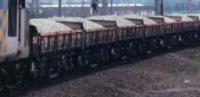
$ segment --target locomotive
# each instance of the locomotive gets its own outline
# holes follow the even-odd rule
[[[73,18],[62,17],[42,19],[29,19],[25,4],[25,0],[1,0],[0,3],[0,91],[6,89],[4,88],[12,89],[29,81],[30,82],[37,79],[50,79],[55,78],[61,75],[65,75],[68,72],[78,68],[91,67],[102,65],[117,60],[124,60],[131,57],[141,56],[162,50],[171,49],[179,47],[185,47],[192,44],[198,44],[200,40],[200,16],[196,15],[192,15],[156,16],[147,16],[149,17],[138,16],[133,14],[121,16],[96,16],[85,18]]]

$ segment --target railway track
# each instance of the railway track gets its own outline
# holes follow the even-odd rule
[[[17,87],[13,90],[7,90],[0,92],[0,96],[5,97],[15,97],[15,96],[19,97],[28,92],[34,90],[38,90],[43,88],[47,88],[61,83],[70,81],[75,80],[81,78],[83,78],[87,76],[92,75],[95,73],[101,72],[112,68],[119,68],[124,66],[125,65],[133,64],[139,62],[146,60],[150,58],[165,54],[174,52],[186,49],[190,49],[195,48],[200,46],[200,43],[195,43],[190,45],[189,45],[186,47],[178,47],[171,49],[165,49],[155,52],[151,52],[150,54],[147,50],[146,54],[145,54],[141,56],[133,57],[121,58],[120,60],[116,60],[111,62],[108,62],[106,63],[93,66],[90,66],[82,68],[78,68],[71,71],[64,73],[66,74],[61,75],[58,77],[50,79],[48,78],[41,80],[41,79],[37,81],[38,80],[36,80],[27,86],[27,85],[21,87]],[[47,81],[50,80],[52,81]]]
[[[146,70],[145,68],[153,67],[157,66],[158,68],[151,72],[155,72],[159,71],[158,67],[162,70],[167,69],[162,66],[169,65],[172,70],[173,71],[177,69],[182,71],[180,74],[188,72],[194,72],[192,71],[187,71],[187,69],[181,69],[186,67],[186,64],[191,65],[191,64],[186,62],[184,66],[183,64],[180,66],[176,64],[181,63],[185,63],[183,62],[178,62],[180,61],[186,57],[188,55],[182,56],[180,55],[185,54],[189,54],[188,56],[193,55],[189,52],[192,52],[194,50],[199,50],[199,46],[198,49],[196,48],[192,48],[186,49],[180,51],[176,51],[169,53],[161,55],[159,54],[153,57],[154,56],[145,59],[131,60],[129,60],[133,62],[128,62],[120,64],[118,62],[118,66],[116,66],[114,62],[113,65],[115,65],[110,67],[113,69],[109,69],[109,65],[108,67],[103,67],[99,68],[99,72],[98,70],[90,71],[90,73],[86,72],[82,75],[68,80],[68,79],[61,81],[60,82],[45,86],[41,89],[42,88],[33,89],[34,93],[30,93],[30,92],[24,96],[22,94],[22,97],[37,97],[36,95],[40,96],[43,95],[49,95],[48,97],[57,97],[55,96],[57,93],[61,93],[61,97],[70,97],[70,95],[75,95],[76,92],[79,93],[77,97],[86,97],[90,95],[92,95],[96,97],[101,97],[101,95],[103,95],[109,97],[113,97],[110,95],[117,93],[122,96],[120,97],[131,97],[131,95],[136,95],[141,93],[142,91],[138,86],[133,86],[129,84],[131,88],[138,88],[138,90],[136,91],[121,87],[121,86],[125,85],[129,81],[133,82],[137,82],[136,84],[140,85],[140,82],[146,81],[149,77],[151,73],[147,77],[148,73],[146,76],[147,70],[148,72],[152,69]],[[176,90],[178,89],[172,87],[162,89],[162,87],[161,86],[159,90],[149,90],[144,88],[146,87],[147,89],[148,85],[148,84],[152,84],[150,82],[145,84],[140,86],[144,89],[143,92],[145,92],[148,94],[145,96],[139,96],[142,97],[160,97],[162,94],[162,97],[169,97],[164,95],[175,93],[173,97],[189,97],[187,96],[182,96],[185,95],[182,90],[183,89],[187,90],[186,91],[186,92],[193,91],[197,91],[195,90],[199,88],[198,87],[191,90],[192,85],[187,87],[191,87],[190,88],[184,87],[179,87],[181,88],[180,92],[172,91],[170,90]],[[158,76],[161,77],[164,82],[164,77],[166,77],[170,77],[166,75],[162,76],[164,71],[157,75],[153,75],[152,74],[153,78],[148,80],[155,80],[154,78]],[[165,63],[172,59],[173,61],[173,55],[177,56],[181,56],[179,61],[179,58],[174,58],[175,63]],[[105,85],[110,92],[102,92],[102,87],[104,87]],[[181,80],[183,84],[185,80],[193,80],[195,79],[190,79],[186,77],[182,77],[184,78]],[[144,72],[146,74],[144,75],[143,75],[142,79],[138,79],[138,78],[135,74],[139,75],[137,76],[142,76]],[[173,75],[177,75],[181,76],[178,74],[174,74],[174,72],[169,72],[169,73]],[[173,83],[170,81],[169,83],[161,84],[163,85]],[[136,73],[142,70],[144,70],[142,73]],[[68,94],[67,91],[69,91],[73,94]],[[133,77],[133,76],[137,77],[133,81]],[[83,93],[83,89],[88,92]],[[194,92],[189,95],[195,95],[195,93]],[[122,81],[120,85],[119,86],[118,82]],[[128,77],[128,75],[132,75],[133,74],[134,75],[132,76]],[[95,89],[95,87],[99,87],[99,89]],[[193,66],[188,66],[189,69]],[[131,78],[132,80],[126,79],[127,78]],[[54,89],[59,92],[54,92]],[[47,93],[47,89],[50,93],[48,94]],[[196,73],[193,75],[197,77]],[[167,78],[165,81],[169,81],[167,79],[171,78]],[[99,86],[98,85],[99,84],[103,86],[101,87]],[[181,96],[174,96],[176,95],[183,95]],[[96,82],[97,86],[94,86]],[[113,83],[116,86],[112,86]],[[163,62],[163,64],[158,62]],[[126,80],[128,81],[123,81],[121,80]],[[91,90],[92,88],[93,92],[89,90]],[[157,85],[161,85],[159,84],[154,84]],[[151,96],[149,95],[154,95],[155,96]],[[130,96],[125,96],[125,95],[129,95]],[[54,93],[52,93],[49,91],[51,91]],[[138,68],[139,70],[136,69]],[[185,75],[180,75],[183,76]],[[89,86],[86,85],[88,84]],[[80,91],[79,89],[80,86]],[[39,94],[42,93],[41,95]]]

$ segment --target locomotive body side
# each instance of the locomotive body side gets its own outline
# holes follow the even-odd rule
[[[25,1],[23,0],[1,0],[0,3],[0,63],[5,62],[15,61],[21,59],[27,58],[29,55],[29,34],[26,32],[28,32],[27,22],[28,20],[26,14],[25,5]]]

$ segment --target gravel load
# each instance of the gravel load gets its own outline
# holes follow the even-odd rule
[[[151,16],[149,17],[158,18],[163,18],[165,23],[176,23],[176,20],[170,18],[165,16]]]
[[[188,14],[190,15],[186,15],[191,18],[195,21],[200,21],[200,15],[196,14]]]
[[[83,23],[84,29],[88,30],[93,29],[104,29],[104,27],[103,26],[96,23],[83,18],[77,17],[54,17],[53,19],[57,21],[61,21],[74,22],[79,22]]]
[[[88,17],[89,20],[103,20],[112,21],[116,21],[118,27],[122,27],[131,26],[137,26],[135,24],[128,20],[124,18],[117,16],[111,15],[107,15],[109,16],[96,16]]]
[[[71,29],[68,27],[67,27],[64,25],[60,23],[53,21],[55,20],[47,19],[31,19],[30,22],[30,24],[36,27],[39,33],[49,32],[50,33],[62,31],[66,31],[73,30]]]
[[[185,22],[192,22],[193,21],[190,17],[186,16],[180,16],[182,17],[182,21]]]
[[[136,19],[143,20],[144,25],[156,25],[157,23],[150,19],[146,17],[133,14],[131,14],[127,15],[121,16],[128,19]]]
[[[200,14],[190,14],[186,16],[193,16],[198,17],[199,21],[200,19]]]
[[[180,17],[181,18],[181,22],[192,22],[194,20],[186,15],[176,14],[173,15],[169,15],[171,16]]]
[[[199,21],[200,19],[200,14],[182,14],[174,13],[176,14],[172,14],[172,16],[185,16],[191,18],[190,16],[197,18],[198,18]],[[189,21],[191,21],[190,19]]]

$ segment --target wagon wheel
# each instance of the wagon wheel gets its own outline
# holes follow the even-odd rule
[[[191,43],[195,40],[195,35],[192,31],[190,34],[190,38],[189,36],[190,40],[190,44]]]
[[[63,65],[60,67],[63,67],[64,72],[68,72],[74,69],[73,61],[71,57],[67,56],[63,56],[60,64]]]
[[[89,67],[95,68],[93,67],[98,67],[99,63],[98,65],[98,57],[97,53],[94,53],[98,51],[96,51],[90,54],[90,66]]]
[[[83,61],[82,56],[78,56],[78,63],[80,67],[83,67],[84,62],[83,64],[82,59]]]
[[[192,43],[196,44],[195,43],[195,41],[198,41],[198,34],[197,33],[193,33],[192,36],[192,40],[193,38]]]
[[[103,54],[102,58],[103,56],[103,62],[107,63],[109,59],[109,51],[105,50],[104,50]]]
[[[162,49],[165,49],[166,47],[166,41],[163,39],[162,38],[160,42]]]
[[[41,62],[36,62],[36,73],[35,71],[36,75],[36,82],[40,80],[46,79],[48,75],[47,72],[47,62],[45,61],[39,61]]]
[[[178,41],[177,36],[176,35],[172,35],[171,38],[172,39],[168,41],[171,41],[168,43],[171,43],[172,47],[172,48],[176,46]]]
[[[164,42],[163,43],[162,39],[158,38],[160,39],[157,39],[158,50],[161,50],[163,48]]]
[[[171,50],[172,46],[171,40],[172,42],[171,36],[166,36],[164,39],[164,45],[165,49],[169,50],[170,48]]]
[[[0,80],[0,93],[5,90],[6,85],[5,78],[6,75],[5,74],[6,72],[2,67],[0,71],[0,77],[1,75]]]
[[[194,37],[196,41],[197,39],[198,41],[199,35],[198,37],[198,33],[195,33]]]
[[[68,57],[67,61],[68,67],[69,65],[69,70],[73,70],[75,66],[73,62],[73,61],[72,57]]]
[[[147,45],[148,47],[147,43],[148,44],[146,40],[145,40],[141,43],[139,43],[139,52],[141,56],[145,56],[147,53],[148,49]]]
[[[52,63],[48,61],[50,60],[44,60],[46,59],[42,60],[41,60],[37,62],[37,61],[34,62],[35,66],[34,68],[35,68],[34,74],[35,78],[35,82],[37,83],[43,80],[45,80],[49,78],[49,63]]]
[[[84,57],[84,61],[83,59],[85,65],[88,66],[90,62],[90,58],[88,54],[87,53]]]
[[[99,61],[98,64],[103,64],[108,62],[110,58],[110,51],[108,49],[104,48],[100,49],[100,54],[98,56]]]
[[[15,94],[13,93],[17,91],[15,90],[20,87],[21,88],[23,81],[23,71],[21,65],[22,64],[7,64],[7,68],[6,66],[5,69],[3,71],[2,79],[3,78],[5,79],[1,80],[1,83],[5,85],[1,86],[6,88],[3,88],[7,91],[4,91],[10,93],[10,95],[11,95]]]
[[[49,61],[48,63],[47,61],[46,68],[46,74],[49,79],[56,78],[59,74],[59,70],[57,69],[59,69],[58,65],[56,61]]]
[[[160,45],[160,40],[159,39],[155,39],[154,41],[155,47],[156,52],[158,49],[159,51]]]
[[[117,55],[116,49],[115,48],[111,48],[111,52],[110,50],[111,56],[111,60],[112,60],[116,59]]]
[[[132,43],[130,43],[128,49],[127,47],[128,55],[129,57],[133,57],[135,54],[134,44]]]
[[[5,86],[4,87],[3,81],[4,80],[0,79],[0,93],[4,90]]]
[[[102,65],[104,62],[104,53],[103,55],[104,51],[103,49],[99,49],[97,55],[96,53],[97,59],[97,64]]]
[[[78,62],[80,67],[83,67],[88,65],[89,63],[89,56],[87,55],[82,55],[78,57]]]
[[[70,61],[71,59],[69,57],[63,56],[60,64],[61,64],[63,68],[62,67],[63,71],[63,72],[67,72],[71,70],[73,69],[71,68],[73,68],[71,64],[72,64],[72,61]]]
[[[129,53],[127,53],[128,51],[128,47],[124,46],[122,47],[121,48],[121,53],[122,51],[121,59],[123,60],[127,59]]]
[[[198,35],[198,39],[196,40],[200,41],[200,32]],[[199,43],[199,42],[198,41],[198,43]]]
[[[144,48],[143,44],[138,44],[138,51],[140,56],[144,51],[144,50],[143,46]]]
[[[178,38],[179,42],[183,42],[182,36],[180,35],[178,35]]]
[[[131,55],[136,56],[138,54],[138,50],[136,42],[132,48],[133,54]]]
[[[200,39],[200,30],[197,35],[198,35],[198,42]]]
[[[57,69],[56,71],[58,72],[58,74],[62,76],[63,75],[65,71],[65,67],[63,63],[63,60],[59,58],[60,59],[57,59],[56,63],[57,67],[56,65]]]

